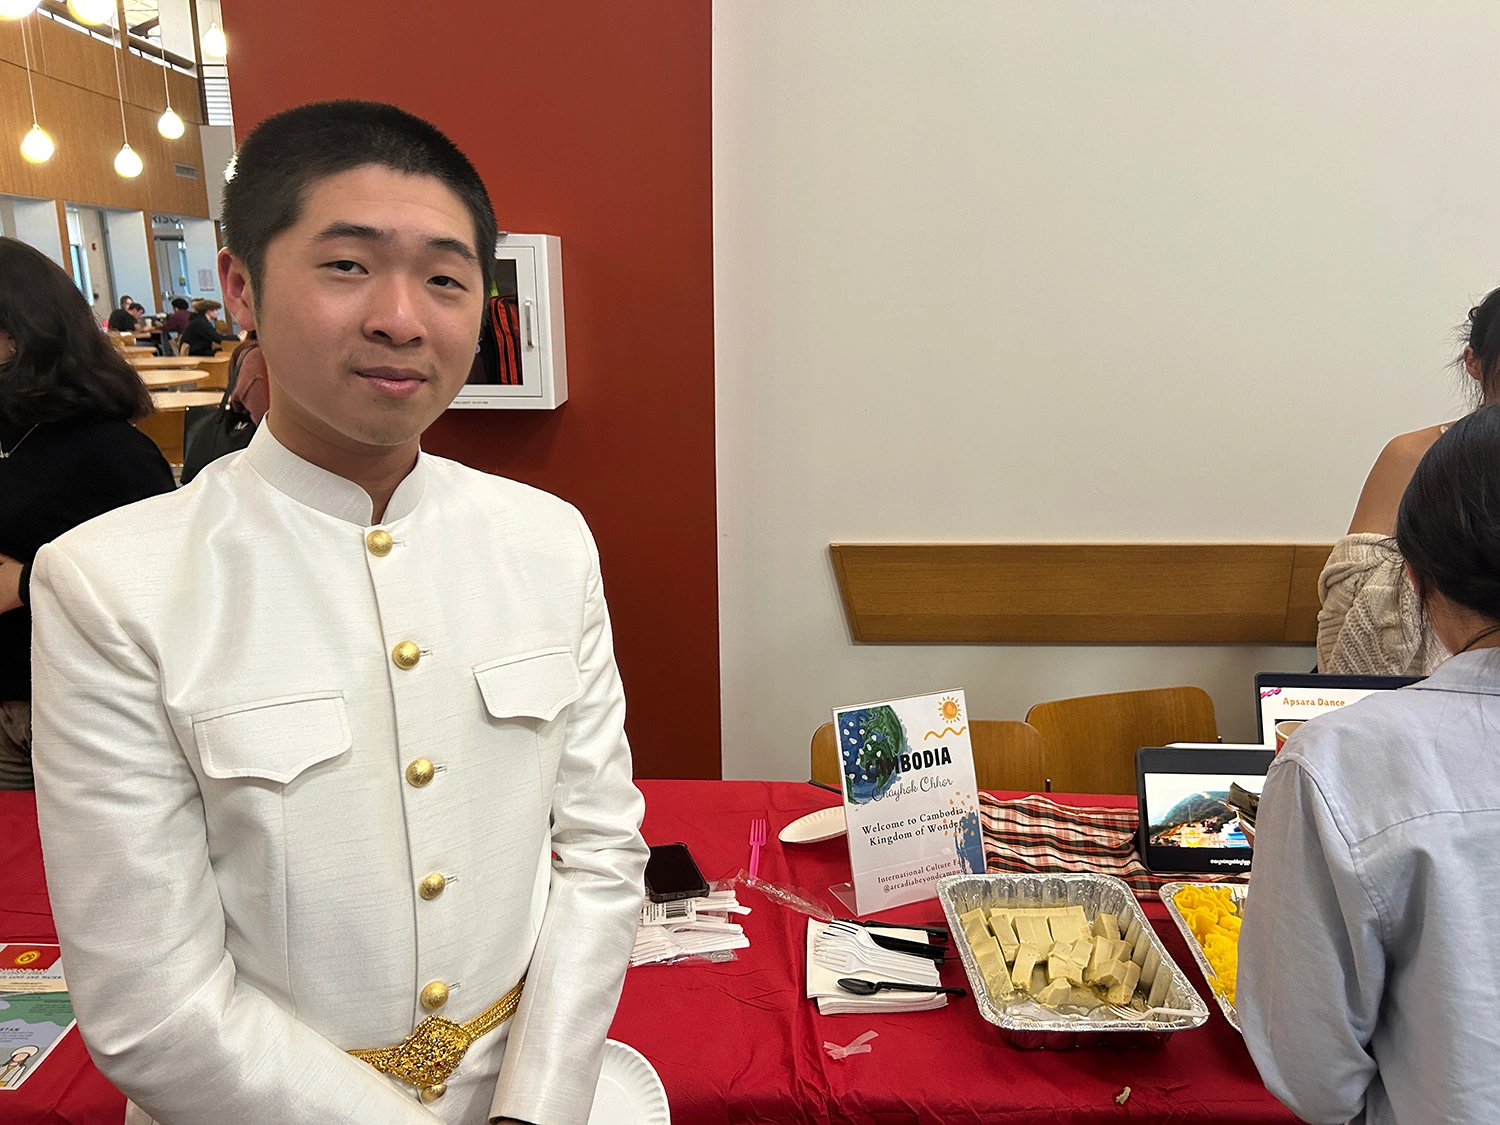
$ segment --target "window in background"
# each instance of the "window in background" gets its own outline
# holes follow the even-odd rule
[[[81,226],[76,208],[68,207],[66,211],[67,226],[69,243],[70,271],[78,288],[92,304],[96,298],[92,288],[87,256],[84,249]]]

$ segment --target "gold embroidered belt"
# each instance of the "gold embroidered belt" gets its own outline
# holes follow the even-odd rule
[[[460,1025],[437,1015],[427,1016],[398,1047],[350,1050],[349,1054],[369,1064],[379,1071],[417,1088],[424,1100],[429,1101],[441,1097],[446,1090],[446,1082],[475,1041],[510,1018],[517,1008],[525,982],[524,978],[495,1003],[471,1020]]]

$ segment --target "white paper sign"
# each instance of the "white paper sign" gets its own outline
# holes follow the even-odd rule
[[[985,865],[975,774],[963,690],[837,709],[834,713],[856,905],[862,915],[934,897],[936,880],[946,875],[983,873]]]

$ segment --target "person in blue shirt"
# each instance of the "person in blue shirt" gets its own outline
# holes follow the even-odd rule
[[[1493,878],[1500,832],[1500,498],[1500,405],[1490,405],[1453,424],[1422,457],[1400,503],[1391,551],[1399,551],[1431,627],[1452,656],[1417,685],[1368,697],[1303,724],[1269,769],[1260,804],[1252,873],[1240,941],[1237,1004],[1248,1048],[1269,1090],[1308,1123],[1500,1123],[1500,1038],[1493,1026],[1500,1003],[1499,882]]]

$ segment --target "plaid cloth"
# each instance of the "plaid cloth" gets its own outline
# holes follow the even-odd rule
[[[1084,872],[1114,876],[1126,882],[1139,897],[1157,898],[1160,887],[1167,882],[1189,880],[1210,882],[1233,881],[1236,876],[1206,876],[1156,875],[1147,870],[1136,847],[1137,811],[1131,808],[1079,807],[1059,804],[1039,794],[1005,801],[980,792],[980,815],[988,873],[1039,873]]]

